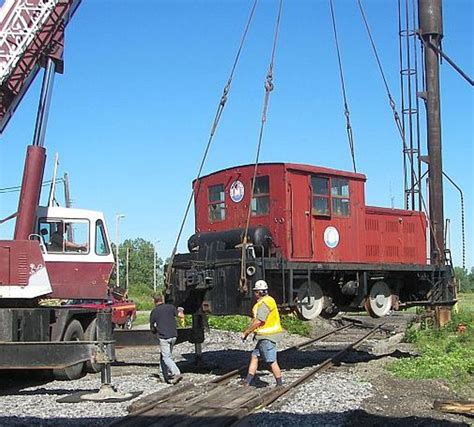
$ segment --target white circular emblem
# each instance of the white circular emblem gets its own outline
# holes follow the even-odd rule
[[[230,192],[230,197],[233,202],[237,203],[241,201],[242,201],[245,192],[244,190],[244,186],[242,182],[238,180],[236,180],[231,184],[229,194]]]
[[[324,234],[324,241],[327,246],[332,249],[336,247],[338,245],[339,241],[339,234],[338,230],[334,227],[330,226],[325,229]]]

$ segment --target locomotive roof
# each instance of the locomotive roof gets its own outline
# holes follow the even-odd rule
[[[266,163],[259,163],[259,166],[284,166],[286,170],[292,170],[306,172],[312,174],[318,174],[333,175],[345,177],[357,180],[361,180],[366,181],[366,176],[363,174],[316,166],[304,164],[291,163],[279,162],[270,162]],[[223,172],[241,168],[254,167],[256,164],[243,164],[245,165],[240,165],[222,169],[211,173],[204,176],[200,177],[201,180],[209,177]]]

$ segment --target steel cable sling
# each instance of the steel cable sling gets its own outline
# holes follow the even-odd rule
[[[344,113],[346,120],[346,128],[350,151],[354,172],[357,172],[356,168],[355,153],[354,145],[352,128],[350,120],[350,111],[349,111],[346,93],[345,83],[342,64],[337,32],[335,16],[333,2],[333,0],[329,0],[331,15],[333,29],[338,62],[339,72],[343,97],[344,105]]]
[[[401,137],[404,151],[408,149],[406,142],[404,131],[399,115],[396,109],[396,105],[391,94],[385,74],[374,42],[368,22],[366,18],[364,10],[360,0],[357,1],[363,21],[365,25],[376,60],[385,87],[396,125]],[[420,198],[431,230],[437,250],[441,255],[440,249],[428,211],[423,197],[420,190]],[[408,156],[410,163],[411,169],[413,172],[414,165],[412,156]]]
[[[246,260],[248,240],[248,233],[252,210],[252,201],[254,196],[255,186],[260,154],[263,138],[264,130],[267,118],[270,95],[274,88],[273,79],[273,72],[274,62],[278,38],[282,11],[283,0],[279,0],[279,4],[278,13],[276,21],[274,37],[270,62],[264,85],[265,91],[259,135],[257,145],[255,162],[252,181],[251,190],[246,223],[241,245],[241,266],[239,286],[239,290],[243,293],[247,293]]]
[[[171,274],[172,266],[177,249],[195,193],[199,192],[199,180],[212,143],[225,106],[227,102],[233,79],[241,54],[256,8],[258,0],[254,0],[237,52],[233,63],[229,77],[225,86],[217,108],[206,147],[198,171],[195,182],[196,182],[197,190],[193,188],[186,207],[184,216],[180,226],[179,230],[169,261],[167,268],[165,280],[165,288],[168,289],[170,285]]]

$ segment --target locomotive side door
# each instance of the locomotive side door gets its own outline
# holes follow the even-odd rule
[[[312,229],[311,204],[311,188],[309,182],[308,175],[295,173],[294,172],[289,175],[290,208],[291,228],[290,232],[291,246],[291,256],[297,258],[312,258],[313,254]]]

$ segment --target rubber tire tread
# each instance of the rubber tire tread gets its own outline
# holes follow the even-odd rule
[[[97,337],[97,331],[96,329],[97,321],[95,318],[88,326],[85,331],[84,336],[85,341],[96,341]],[[103,366],[103,364],[95,363],[89,360],[85,362],[85,369],[87,373],[97,373],[101,371]]]
[[[74,365],[65,368],[59,369],[53,369],[53,374],[55,379],[60,380],[72,380],[80,378],[83,376],[84,363],[81,362]],[[72,341],[76,340],[80,341],[84,341],[84,332],[82,327],[79,321],[74,319],[68,325],[64,334],[63,341]]]

